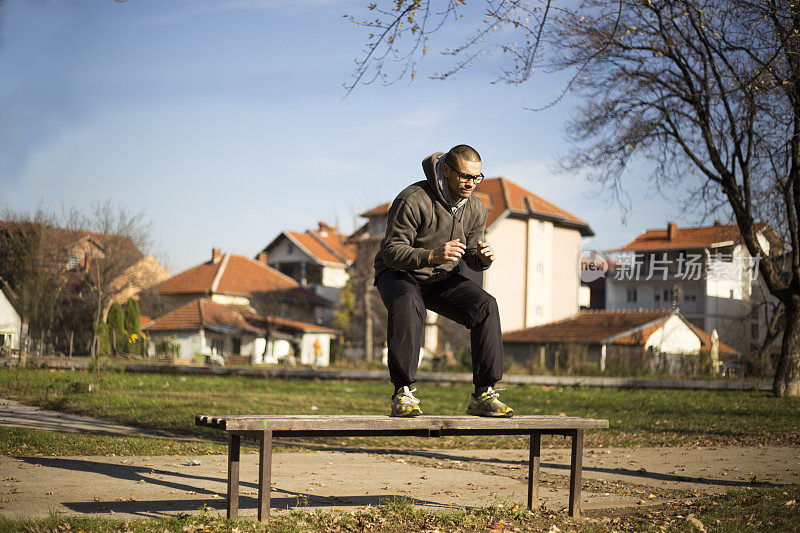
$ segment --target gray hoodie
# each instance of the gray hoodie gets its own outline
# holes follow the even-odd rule
[[[477,254],[477,242],[484,239],[487,209],[474,195],[452,204],[453,200],[441,171],[444,153],[438,152],[425,158],[421,163],[427,180],[412,184],[401,192],[393,202],[389,210],[386,234],[375,257],[375,278],[388,269],[408,271],[419,281],[425,283],[443,280],[451,275],[458,263],[450,261],[440,265],[433,265],[428,261],[429,253],[450,240],[457,239],[466,244],[466,251],[462,259],[472,270],[481,271],[488,268]]]

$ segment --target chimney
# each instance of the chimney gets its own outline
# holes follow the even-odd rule
[[[257,260],[265,265],[267,264],[267,255],[266,251],[261,251],[257,256]]]
[[[212,263],[216,264],[217,263],[219,262],[222,256],[222,253],[220,248],[212,248]]]
[[[318,231],[323,237],[327,237],[327,234],[336,232],[337,228],[334,226],[332,226],[323,221],[318,221]]]
[[[677,236],[677,230],[678,232],[677,224],[673,222],[669,222],[667,228],[667,236],[669,241],[675,240]]]

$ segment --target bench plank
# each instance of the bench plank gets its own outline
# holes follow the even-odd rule
[[[313,432],[317,436],[323,436],[327,431],[332,435],[339,435],[343,432],[359,431],[366,435],[372,433],[377,434],[388,431],[442,431],[448,434],[476,431],[513,431],[518,432],[542,430],[604,429],[608,427],[608,420],[576,417],[542,415],[538,416],[516,416],[512,418],[489,418],[464,415],[456,416],[422,416],[410,418],[401,418],[377,415],[198,415],[196,419],[196,425],[228,431],[262,431],[266,429],[285,437],[287,433]]]

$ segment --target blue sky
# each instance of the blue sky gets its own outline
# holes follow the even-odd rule
[[[448,64],[434,54],[414,82],[359,87],[346,99],[344,89],[366,34],[341,17],[346,13],[358,14],[368,2],[315,0],[264,0],[196,1],[130,0],[126,2],[5,0],[0,8],[0,206],[25,211],[41,206],[57,210],[62,205],[87,209],[95,201],[112,200],[144,214],[153,224],[154,251],[172,273],[209,259],[211,247],[252,256],[284,229],[304,230],[322,219],[350,232],[358,222],[357,213],[393,198],[405,185],[421,178],[422,157],[464,142],[480,150],[487,176],[503,176],[588,221],[598,236],[585,246],[599,250],[622,245],[647,227],[662,227],[671,219],[684,226],[697,221],[683,219],[678,202],[655,194],[645,176],[634,171],[625,179],[635,207],[623,225],[619,208],[580,177],[551,172],[556,157],[570,148],[561,131],[575,104],[570,100],[540,113],[523,109],[543,104],[557,94],[561,79],[541,76],[521,88],[492,83],[500,63],[490,57],[449,81],[434,81],[424,77]]]

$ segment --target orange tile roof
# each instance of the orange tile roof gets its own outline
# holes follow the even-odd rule
[[[290,231],[283,232],[288,235],[301,247],[306,251],[315,259],[323,262],[343,265],[343,261],[309,233],[303,233]]]
[[[322,326],[275,316],[267,316],[267,321],[279,329],[284,330],[293,330],[307,332],[334,333],[337,331],[336,330]]]
[[[215,292],[227,294],[248,295],[294,288],[299,286],[295,280],[261,262],[242,255],[232,254],[227,254],[229,259],[221,276]]]
[[[645,311],[586,311],[561,320],[522,330],[510,332],[503,334],[503,341],[514,342],[563,342],[598,343],[605,339],[621,334],[654,321],[664,322],[671,314],[671,310]]]
[[[337,228],[320,222],[318,230],[308,230],[309,233],[321,242],[339,258],[348,264],[355,260],[356,256],[355,246],[347,243],[347,235],[339,233]]]
[[[487,208],[488,212],[486,226],[488,228],[508,212],[529,215],[539,215],[577,227],[583,236],[589,236],[594,235],[587,222],[532,193],[506,178],[485,178],[478,186],[474,194]],[[363,218],[387,214],[391,203],[384,203],[360,214]]]
[[[361,217],[367,217],[383,215],[387,214],[391,205],[391,202],[387,202],[366,211],[360,214]]]
[[[296,281],[263,263],[242,255],[228,253],[215,263],[211,261],[198,265],[176,275],[160,284],[157,289],[163,294],[209,294],[213,292],[248,296],[258,293],[294,288],[299,286]],[[215,289],[211,286],[219,276],[219,282]]]
[[[147,323],[142,325],[142,329],[149,332],[156,331],[199,331],[202,327],[201,300],[197,299]]]
[[[507,210],[518,213],[543,215],[561,221],[580,226],[581,233],[587,236],[594,235],[587,222],[564,210],[503,177],[486,179],[477,187],[476,194],[483,193],[491,197],[491,206],[487,206],[489,213],[487,220],[487,227],[489,227]]]
[[[569,343],[600,343],[604,341],[610,344],[644,346],[648,338],[672,316],[672,310],[644,310],[630,311],[588,310],[559,321],[503,334],[503,342],[540,343]],[[698,337],[704,350],[710,349],[710,336],[702,330],[689,322],[679,315]],[[739,355],[738,351],[720,341],[720,355]]]
[[[104,250],[113,249],[116,258],[121,262],[133,265],[145,256],[142,252],[128,236],[98,233],[85,230],[76,230],[50,226],[48,230],[49,234],[53,239],[55,244],[62,247],[67,251],[72,251],[73,247],[83,240],[91,239]],[[0,220],[0,227],[9,230],[13,228],[24,227],[31,223],[24,221],[8,221]]]
[[[209,262],[201,264],[177,274],[158,285],[158,290],[163,294],[202,293],[206,293],[210,292],[210,288],[220,266],[220,262],[215,263]]]
[[[680,228],[676,224],[673,238],[669,238],[669,228],[649,229],[642,233],[624,247],[611,251],[658,250],[706,248],[728,242],[739,243],[743,241],[738,225],[726,225],[719,223],[709,226]],[[756,232],[763,230],[768,225],[765,223],[756,224]]]
[[[142,329],[149,332],[180,331],[199,331],[204,328],[223,327],[259,335],[265,335],[267,331],[267,324],[279,331],[290,332],[312,332],[335,333],[333,329],[308,323],[276,317],[259,315],[250,306],[217,303],[207,298],[198,298],[181,307],[151,321],[143,325]]]

